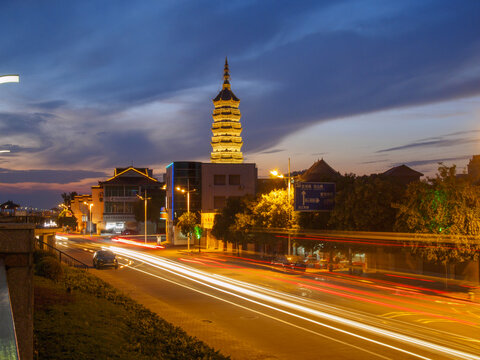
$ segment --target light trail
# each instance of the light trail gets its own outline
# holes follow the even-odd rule
[[[385,347],[422,359],[429,359],[423,356],[395,346],[382,342],[348,331],[315,320],[277,307],[280,306],[340,324],[394,340],[442,354],[450,357],[454,356],[463,359],[473,359],[480,360],[478,356],[399,333],[364,324],[335,315],[316,310],[267,295],[251,289],[252,288],[249,284],[236,281],[237,284],[242,283],[242,286],[236,285],[229,279],[217,275],[215,278],[204,272],[172,261],[148,255],[125,249],[114,247],[109,247],[112,251],[134,259],[140,260],[154,267],[158,268],[189,280],[244,300],[297,318],[339,332]],[[265,293],[269,289],[262,289]],[[258,301],[253,299],[261,300],[265,302]],[[275,306],[267,304],[267,303],[274,304]],[[253,298],[245,297],[249,296]]]
[[[184,284],[175,281],[143,270],[137,268],[131,267],[131,269],[162,280],[168,282],[172,283],[190,290],[215,299],[232,305],[257,314],[271,319],[285,324],[310,333],[327,339],[341,344],[345,346],[352,347],[359,350],[373,355],[384,359],[391,360],[391,358],[384,356],[374,352],[354,345],[329,336],[298,325],[292,323],[279,318],[257,310],[247,307],[226,299]],[[207,285],[208,287],[216,289],[217,288]]]

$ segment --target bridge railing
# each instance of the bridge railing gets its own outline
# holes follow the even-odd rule
[[[39,248],[44,249],[42,248],[46,247],[51,251],[55,253],[58,257],[60,262],[62,262],[70,266],[87,270],[89,269],[89,265],[88,265],[77,259],[64,252],[45,242],[39,239],[36,239],[37,244]]]

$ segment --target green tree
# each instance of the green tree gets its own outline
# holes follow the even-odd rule
[[[264,228],[285,228],[283,229],[291,228],[296,221],[290,216],[293,214],[293,197],[288,202],[288,196],[287,191],[283,189],[274,190],[267,194],[263,194],[255,204],[252,209],[252,213],[256,226]]]
[[[222,209],[220,213],[215,216],[214,223],[212,229],[212,233],[217,239],[221,239],[228,242],[234,243],[238,242],[236,241],[234,232],[237,231],[234,226],[236,222],[236,214],[243,214],[247,209],[251,200],[249,197],[241,198],[231,197],[227,199],[226,206]]]
[[[335,201],[335,207],[331,214],[329,224],[332,228],[340,230],[363,231],[392,231],[395,223],[396,215],[396,210],[392,205],[400,200],[405,188],[402,185],[376,175],[353,178],[351,182],[346,184],[345,188],[337,194]]]
[[[176,225],[180,230],[183,235],[189,238],[191,238],[195,231],[195,228],[199,222],[199,217],[197,213],[195,212],[185,212],[179,217]]]
[[[435,178],[417,183],[413,183],[408,186],[404,199],[396,205],[398,212],[395,227],[396,231],[437,235],[426,240],[421,240],[408,243],[413,253],[420,254],[427,260],[445,265],[446,275],[448,277],[448,264],[453,262],[457,263],[478,259],[479,244],[472,237],[480,235],[480,188],[463,179],[456,178],[455,166],[449,167],[441,165]]]

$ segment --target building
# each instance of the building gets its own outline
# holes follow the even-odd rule
[[[307,182],[315,182],[330,181],[334,181],[339,179],[343,176],[339,172],[335,170],[322,159],[316,161],[313,165],[302,174],[298,176],[298,181]]]
[[[70,209],[77,221],[77,231],[84,233],[90,232],[90,218],[89,220],[90,213],[89,204],[92,204],[92,195],[88,194],[82,195],[77,195],[71,200],[70,205]],[[93,225],[92,226],[92,233],[93,231]],[[93,220],[91,224],[94,224]]]
[[[134,205],[140,200],[137,195],[150,197],[154,196],[161,199],[163,204],[164,195],[163,184],[153,177],[153,170],[145,168],[136,168],[131,166],[126,168],[116,168],[112,177],[104,181],[99,181],[98,185],[92,187],[92,194],[76,196],[71,204],[71,208],[78,222],[78,230],[82,232],[88,232],[92,231],[94,233],[109,232],[118,233],[125,229],[131,229],[140,230],[140,227],[135,218],[134,211]],[[148,233],[156,232],[155,224],[148,222]],[[91,223],[92,229],[89,228]]]
[[[224,78],[222,89],[213,100],[214,105],[212,131],[213,135],[211,141],[212,150],[211,155],[211,163],[243,163],[243,157],[241,150],[243,144],[241,136],[242,129],[240,121],[241,115],[239,108],[240,101],[231,90],[229,69],[227,59],[225,59]]]
[[[408,167],[408,166],[404,165],[400,165],[392,168],[388,170],[381,174],[379,174],[383,176],[402,184],[406,185],[412,182],[419,181],[421,176],[425,175]]]
[[[255,164],[249,163],[241,164],[188,162],[174,162],[167,166],[166,179],[166,185],[167,193],[166,197],[167,225],[167,239],[174,244],[187,244],[187,239],[174,229],[177,219],[186,211],[201,213],[202,226],[206,231],[205,237],[208,237],[208,233],[212,226],[214,215],[225,206],[227,199],[231,197],[241,197],[247,195],[255,195],[256,191],[257,169]]]
[[[467,166],[468,171],[468,175],[472,181],[472,182],[477,183],[480,179],[480,155],[473,155],[469,162]]]

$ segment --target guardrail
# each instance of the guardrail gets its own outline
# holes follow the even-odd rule
[[[2,327],[2,331],[0,331],[0,359],[13,360],[19,360],[17,339],[16,337],[9,290],[7,282],[5,265],[4,261],[0,257],[0,323]]]
[[[48,244],[38,239],[36,239],[37,242],[40,248],[44,248],[42,247],[45,246],[54,251],[58,255],[59,261],[73,267],[80,268],[87,270],[89,269],[89,265],[86,264],[79,260],[60,250],[51,245]]]

